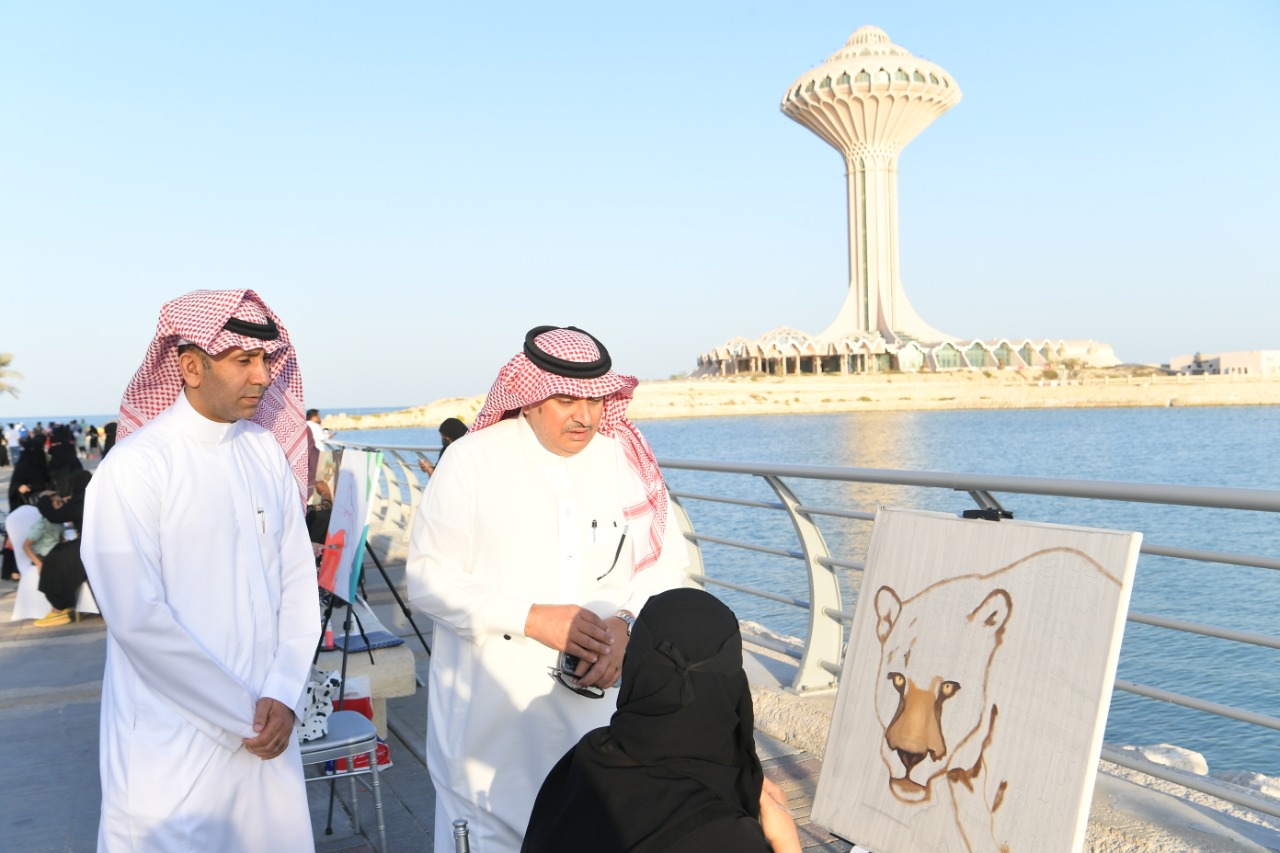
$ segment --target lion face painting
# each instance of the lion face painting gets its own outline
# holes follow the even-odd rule
[[[1008,592],[971,579],[959,579],[932,587],[904,603],[893,589],[884,585],[875,593],[876,632],[881,644],[880,675],[876,689],[876,712],[884,732],[880,755],[890,773],[890,788],[896,797],[906,802],[922,802],[931,798],[933,782],[955,768],[968,772],[974,769],[955,762],[980,758],[984,741],[990,733],[998,709],[988,699],[988,676],[1013,606]],[[937,610],[928,599],[941,595],[957,605],[943,610],[947,625],[938,625]]]
[[[1078,853],[1084,842],[1088,811],[1141,534],[1030,522],[969,520],[942,513],[881,508],[876,515],[812,815],[839,836],[878,853],[1033,853],[1039,849]]]

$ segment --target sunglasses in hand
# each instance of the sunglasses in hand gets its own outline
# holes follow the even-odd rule
[[[576,684],[577,677],[575,672],[580,663],[580,658],[566,652],[561,655],[559,667],[548,667],[548,673],[553,680],[577,694],[586,698],[597,699],[601,698],[605,695],[603,689],[597,686],[586,687]]]

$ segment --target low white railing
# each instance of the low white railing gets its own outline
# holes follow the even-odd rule
[[[1211,508],[1235,512],[1280,513],[1280,491],[1253,489],[957,473],[661,459],[676,504],[676,517],[690,546],[690,576],[695,582],[794,609],[808,620],[803,637],[796,639],[767,625],[743,627],[750,640],[796,661],[791,689],[803,693],[834,688],[840,673],[857,586],[843,589],[839,569],[854,577],[865,567],[861,560],[833,557],[816,519],[834,519],[871,525],[875,510],[808,504],[796,497],[793,482],[863,484],[912,490],[909,494],[966,494],[975,509],[998,513],[1005,511],[995,493],[1130,504]],[[427,445],[383,445],[383,474],[374,503],[374,533],[384,540],[391,557],[402,556],[426,480],[416,464],[440,447]],[[782,584],[745,584],[708,570],[705,546],[795,560],[805,567],[808,599],[786,593]],[[795,532],[790,544],[780,546],[695,528],[689,509],[698,503],[784,514]],[[1188,708],[1268,730],[1280,730],[1280,719],[1150,685],[1116,679],[1115,690]],[[1171,772],[1105,746],[1102,757],[1280,818],[1280,803],[1268,797],[1244,795],[1209,778]],[[1130,610],[1128,622],[1250,646],[1280,650],[1280,637]],[[1280,556],[1186,547],[1150,541],[1145,531],[1141,555],[1237,567],[1280,570]],[[728,479],[723,489],[696,491],[681,490],[679,471]],[[766,485],[773,498],[751,497],[738,481],[744,478]],[[1187,667],[1211,667],[1214,661],[1187,661]],[[365,448],[360,442],[333,442],[338,445]]]

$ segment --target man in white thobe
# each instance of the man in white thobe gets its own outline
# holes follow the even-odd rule
[[[315,567],[302,513],[306,466],[300,378],[288,336],[271,311],[252,291],[196,291],[164,305],[153,345],[121,402],[120,441],[99,468],[88,490],[81,555],[108,630],[101,722],[100,765],[103,796],[98,851],[313,851],[314,845],[295,727],[320,630]]]
[[[487,853],[518,852],[537,791],[550,768],[586,732],[607,723],[616,706],[616,682],[632,621],[650,595],[683,584],[687,556],[656,461],[647,443],[624,414],[637,380],[613,372],[606,348],[590,335],[573,328],[538,327],[528,334],[524,349],[501,372],[470,432],[454,443],[430,480],[412,532],[407,568],[410,602],[433,618],[436,627],[429,681],[427,758],[436,793],[436,853],[452,851],[451,821],[467,819],[474,849]],[[551,677],[565,651],[582,659],[576,670]]]

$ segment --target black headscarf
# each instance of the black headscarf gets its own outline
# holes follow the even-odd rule
[[[447,438],[450,442],[455,441],[467,433],[467,427],[462,421],[454,417],[450,417],[442,421],[437,430],[443,438]]]
[[[535,803],[521,853],[553,853],[673,850],[696,832],[700,849],[769,850],[758,821],[763,774],[754,747],[754,719],[748,683],[742,667],[741,637],[734,613],[706,591],[679,588],[652,597],[637,618],[625,656],[617,709],[609,726],[589,732],[549,773]]]

